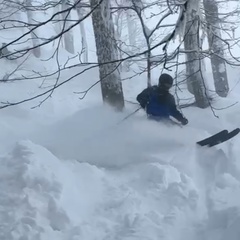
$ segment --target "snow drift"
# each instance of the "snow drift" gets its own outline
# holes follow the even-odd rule
[[[82,239],[87,240],[103,239],[152,240],[158,239],[175,240],[189,239],[198,240],[203,239],[210,240],[238,239],[240,180],[238,157],[238,139],[218,148],[209,149],[195,147],[195,140],[199,140],[207,134],[191,126],[184,128],[163,126],[147,120],[139,113],[123,122],[128,112],[120,113],[113,112],[108,108],[96,106],[78,112],[57,122],[43,125],[28,116],[29,121],[22,121],[22,126],[28,126],[28,131],[16,127],[13,132],[15,142],[8,140],[8,154],[2,154],[0,161],[1,166],[0,173],[0,239],[6,240],[27,239],[47,240],[51,239],[70,240]],[[16,137],[26,139],[18,141]],[[12,121],[8,121],[9,127]]]

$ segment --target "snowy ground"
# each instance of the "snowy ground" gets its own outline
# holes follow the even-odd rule
[[[55,92],[54,97],[49,99],[39,108],[30,109],[37,101],[1,110],[0,127],[0,236],[0,240],[47,240],[51,239],[66,240],[179,240],[239,240],[240,236],[239,226],[240,222],[240,171],[239,150],[240,138],[236,137],[233,141],[218,146],[211,149],[200,149],[195,146],[196,141],[224,128],[231,129],[239,126],[240,112],[238,104],[223,111],[215,111],[219,118],[213,116],[211,109],[205,110],[190,108],[182,110],[189,120],[189,125],[183,128],[175,127],[167,127],[147,120],[141,111],[125,121],[121,121],[138,106],[128,104],[124,113],[115,113],[99,104],[100,95],[98,87],[94,88],[84,101],[80,101],[74,91],[80,91],[88,86],[86,81],[79,81],[95,76],[97,72],[90,72],[78,81],[74,81]],[[13,100],[26,94],[30,95],[37,91],[37,83],[28,83],[0,84],[1,101],[8,99]],[[124,83],[126,98],[134,101],[136,94],[145,86],[138,82],[143,76]],[[239,85],[231,93],[228,99],[217,103],[216,107],[225,107],[238,100]],[[233,86],[239,81],[235,78],[231,85]]]

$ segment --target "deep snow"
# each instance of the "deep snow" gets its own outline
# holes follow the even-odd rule
[[[173,240],[189,239],[194,240],[235,240],[239,239],[239,203],[240,191],[239,136],[231,141],[210,149],[196,147],[196,141],[224,128],[232,129],[237,126],[240,112],[237,105],[224,111],[217,112],[219,119],[213,116],[211,109],[203,110],[192,108],[183,109],[184,113],[189,119],[189,125],[183,128],[166,126],[147,120],[141,110],[127,120],[121,121],[131,112],[136,109],[135,105],[127,104],[127,109],[122,113],[117,113],[99,103],[98,87],[82,102],[73,93],[82,83],[73,83],[59,91],[39,108],[29,109],[36,103],[29,103],[1,110],[0,124],[1,128],[0,189],[0,240],[32,239],[47,240],[51,239],[74,240],[78,239],[91,240],[135,239],[150,240],[160,239]],[[134,82],[123,85],[129,94],[127,98],[134,100]],[[220,106],[225,106],[234,102],[237,99],[233,92],[228,99],[217,103]],[[8,87],[13,91],[17,92],[19,85],[14,90],[12,85],[2,84],[1,92],[5,94]]]
[[[82,95],[74,93],[85,90],[98,80],[98,70],[94,69],[84,73],[55,91],[52,97],[39,107],[35,108],[43,98],[0,110],[0,240],[136,240],[240,240],[240,225],[240,185],[239,136],[230,141],[210,149],[197,147],[195,142],[225,128],[230,130],[239,127],[240,117],[239,103],[229,108],[227,107],[239,101],[239,69],[229,68],[229,75],[231,91],[227,99],[219,99],[213,106],[224,110],[187,108],[182,110],[189,120],[189,125],[183,128],[166,126],[147,120],[142,110],[122,122],[126,116],[136,110],[138,105],[127,103],[125,112],[117,113],[102,105],[99,84],[89,92],[83,101],[78,98]],[[17,81],[9,83],[0,82],[0,103],[19,101],[48,89],[55,82],[56,76],[51,76],[42,83],[43,79]],[[137,75],[132,79],[136,72],[140,72],[139,67],[133,72],[123,73],[122,78],[130,77],[128,81],[123,81],[125,99],[136,103],[136,94],[146,86],[146,75]],[[12,77],[31,76],[33,70],[47,74],[57,68],[55,61],[40,61],[31,56]],[[0,79],[15,69],[21,61],[9,61],[1,59],[1,68]],[[87,33],[89,44],[89,61],[96,61],[93,33],[89,26]],[[82,66],[62,71],[60,78],[61,82],[82,70]],[[48,59],[54,47],[50,43],[42,51],[43,58]],[[69,56],[60,48],[60,61],[63,65]],[[157,81],[161,69],[157,68],[152,71],[153,83]],[[192,100],[192,96],[183,91],[178,93],[179,97]],[[7,31],[3,34],[6,39],[11,39],[13,35],[11,31]],[[53,28],[41,32],[43,36],[53,34]],[[79,40],[75,47],[80,52]],[[14,30],[14,36],[21,33]],[[212,110],[220,117],[214,117]],[[206,72],[210,82],[211,76]],[[74,64],[76,59],[69,63]]]

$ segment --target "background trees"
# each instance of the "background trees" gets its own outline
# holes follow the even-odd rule
[[[84,92],[84,98],[94,85],[101,84],[103,101],[119,109],[124,108],[124,98],[121,75],[125,71],[129,71],[133,75],[146,74],[146,85],[150,86],[153,80],[152,71],[158,71],[158,75],[163,71],[168,72],[175,77],[176,84],[180,90],[185,85],[194,98],[195,105],[202,108],[208,107],[216,94],[221,97],[227,97],[229,89],[227,70],[229,66],[239,66],[239,59],[234,50],[238,49],[239,35],[237,31],[238,12],[238,1],[232,1],[225,2],[214,0],[163,0],[159,1],[149,0],[145,1],[137,0],[128,1],[122,0],[109,1],[105,0],[69,0],[41,1],[29,0],[25,1],[17,0],[8,1],[2,0],[0,4],[2,11],[0,30],[7,39],[1,39],[2,45],[0,49],[2,60],[9,59],[16,61],[19,67],[29,56],[33,56],[40,61],[51,61],[52,68],[46,72],[37,72],[31,69],[31,74],[25,75],[17,74],[18,70],[7,73],[7,81],[14,81],[44,79],[54,78],[54,82],[48,89],[28,98],[15,102],[3,102],[1,108],[31,100],[35,98],[40,98],[42,102],[53,94],[55,90],[69,81],[79,78],[85,72],[95,68],[99,68],[99,78]],[[206,76],[206,71],[212,72],[213,80]],[[68,75],[64,74],[69,69],[73,70]],[[206,63],[210,63],[210,68],[205,69]],[[213,81],[214,89],[210,87]]]
[[[209,49],[212,53],[210,57],[213,76],[215,88],[218,95],[222,97],[226,97],[229,91],[229,87],[227,73],[224,50],[224,42],[222,38],[221,27],[221,21],[219,17],[218,5],[217,1],[203,0],[205,15],[205,20],[206,22],[205,26],[207,34]]]
[[[124,105],[124,100],[123,95],[121,80],[118,68],[121,62],[116,62],[118,55],[117,46],[114,29],[112,17],[110,10],[110,1],[105,1],[91,0],[91,8],[95,9],[92,14],[93,27],[94,31],[97,53],[101,83],[102,95],[104,101],[118,108],[118,109],[122,109]]]

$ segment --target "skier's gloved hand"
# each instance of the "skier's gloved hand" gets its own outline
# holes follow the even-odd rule
[[[188,120],[185,118],[184,117],[181,121],[182,125],[187,125],[188,124]]]
[[[140,103],[140,105],[144,110],[146,106],[144,105],[146,104]]]

